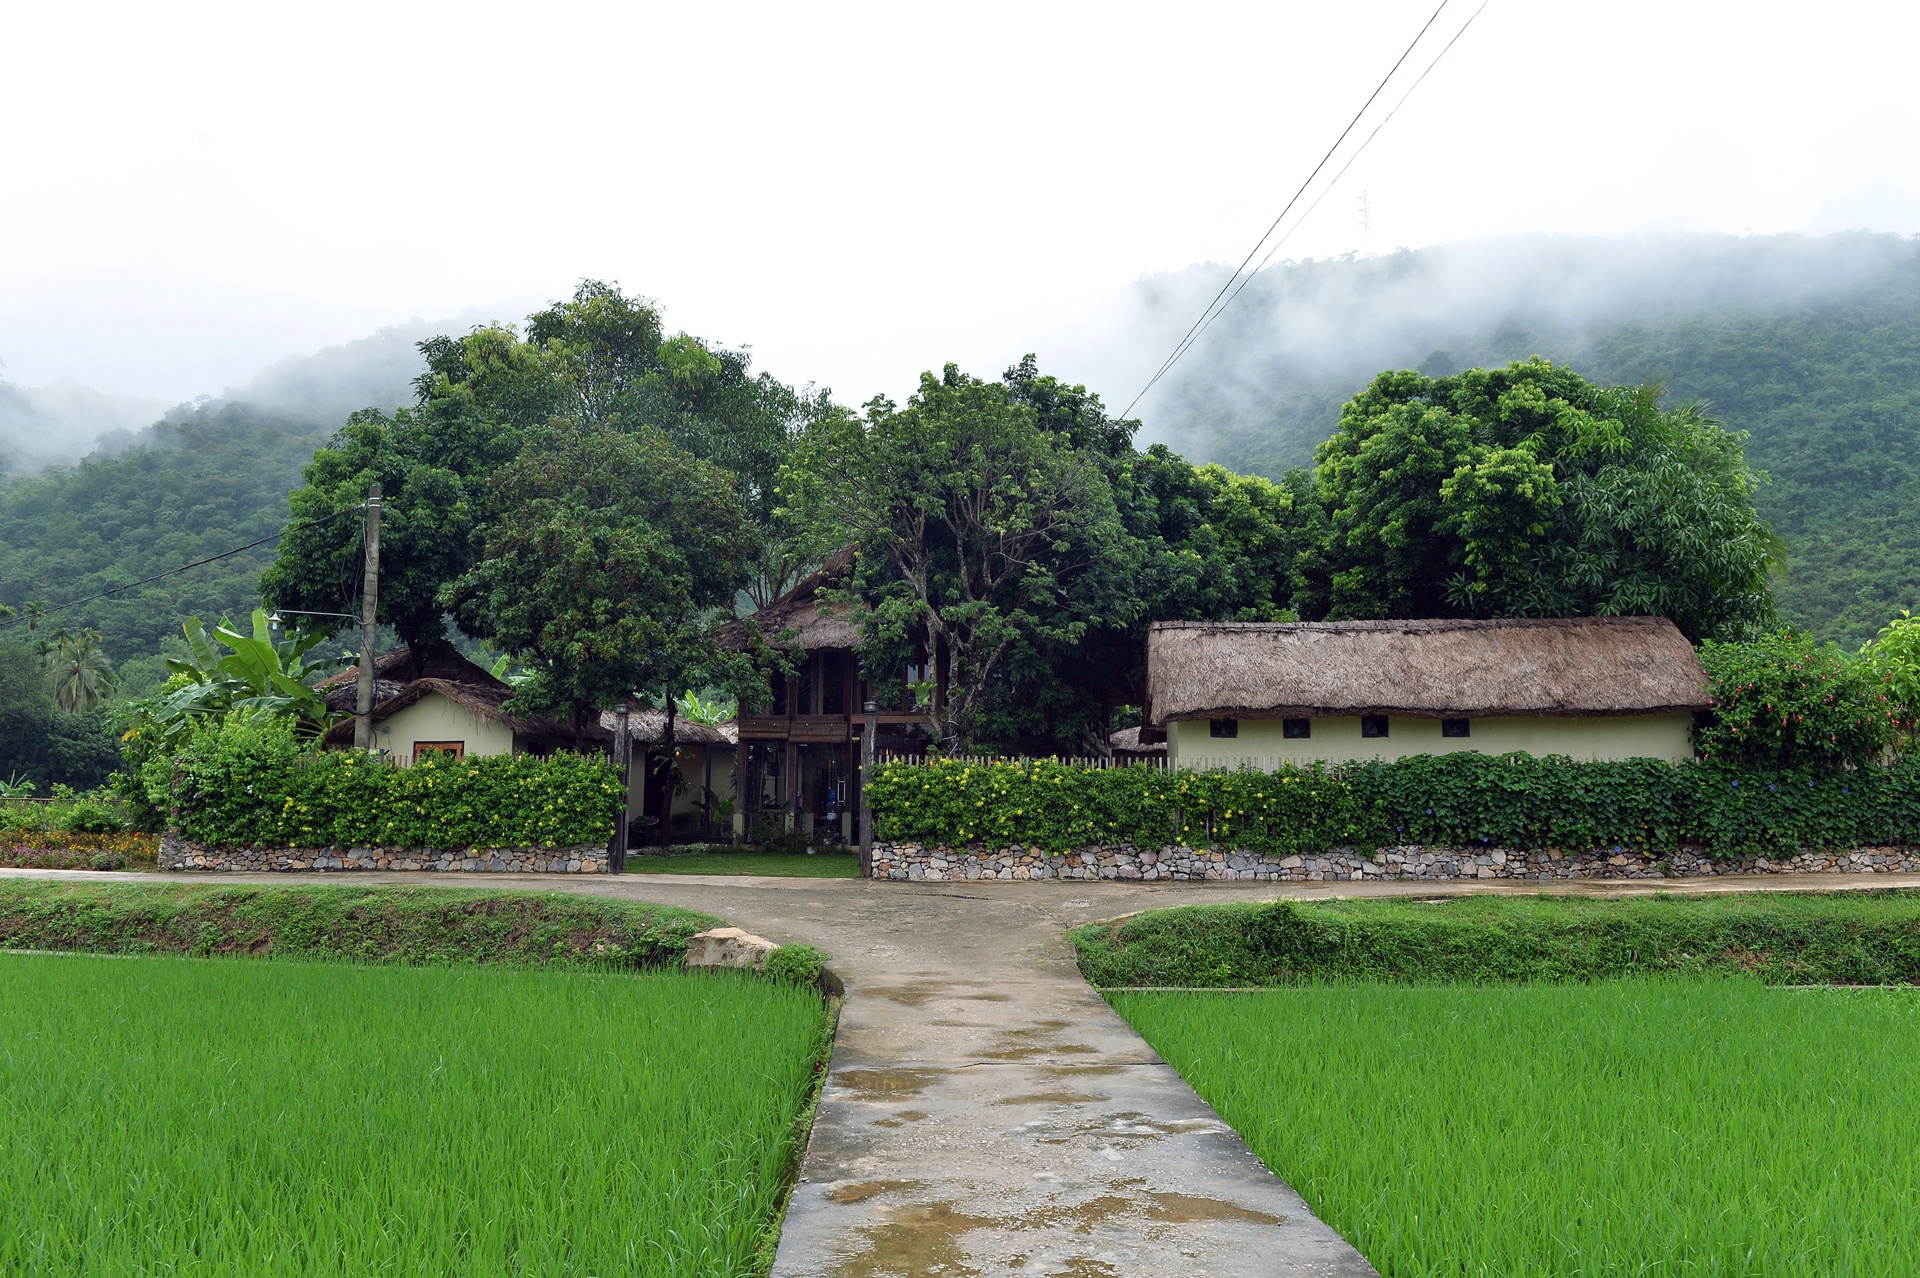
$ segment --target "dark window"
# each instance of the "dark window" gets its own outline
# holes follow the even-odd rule
[[[767,713],[774,716],[786,716],[789,712],[787,697],[788,693],[786,676],[781,672],[775,671],[770,674],[770,703]]]
[[[1216,738],[1236,738],[1238,734],[1238,719],[1213,719],[1209,721],[1210,736]]]
[[[812,715],[818,713],[818,689],[820,670],[820,659],[818,655],[809,657],[803,665],[797,679],[798,702],[796,712],[800,715]]]
[[[1311,735],[1311,720],[1306,718],[1284,718],[1283,723],[1283,739],[1309,739]]]
[[[822,654],[823,672],[821,714],[840,715],[846,711],[845,684],[847,669],[846,654],[836,651]]]
[[[1446,738],[1470,738],[1470,720],[1463,718],[1449,718],[1442,720],[1442,736]]]
[[[1363,738],[1385,738],[1389,736],[1388,715],[1362,715],[1361,720],[1361,730]]]

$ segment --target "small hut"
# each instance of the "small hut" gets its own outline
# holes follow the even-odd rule
[[[373,710],[374,747],[398,765],[408,766],[423,753],[435,752],[456,757],[522,753],[545,754],[575,745],[572,729],[543,716],[517,716],[506,713],[503,705],[513,694],[512,687],[449,647],[421,658],[402,647],[376,657]],[[351,667],[315,685],[331,711],[351,713],[356,706],[358,670]],[[334,725],[322,739],[327,747],[348,748],[354,743],[354,722],[350,719]]]
[[[630,771],[628,802],[630,830],[657,829],[663,807],[669,806],[662,796],[671,793],[667,832],[669,839],[695,837],[712,841],[735,834],[735,761],[738,743],[737,721],[706,725],[675,716],[673,759],[667,760],[664,750],[666,721],[664,709],[641,709],[630,712],[629,725],[634,764]],[[600,715],[599,726],[610,740],[616,730],[617,713],[607,710]],[[657,837],[634,834],[633,843],[657,841]]]
[[[1670,621],[1652,616],[1555,619],[1354,621],[1319,623],[1156,623],[1148,632],[1146,735],[1165,737],[1171,763],[1199,766],[1345,760],[1470,750],[1597,759],[1690,758],[1692,715],[1708,706],[1706,675],[1691,646]]]

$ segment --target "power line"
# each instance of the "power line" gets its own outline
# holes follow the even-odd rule
[[[276,540],[295,530],[327,523],[341,515],[362,509],[355,506],[345,508],[330,515],[315,519],[291,522],[274,533],[241,546],[120,586],[32,614],[30,619],[36,623],[53,614],[144,585],[220,560],[227,558]],[[24,617],[0,619],[0,631],[30,618]]]
[[[1461,37],[1491,0],[1485,0],[1432,60],[1386,115],[1354,152],[1307,209],[1288,231],[1276,241],[1252,272],[1247,273],[1219,307],[1206,317],[1191,341],[1182,346],[1176,354],[1175,359],[1193,344],[1270,261],[1275,254],[1335,187],[1339,181]]]
[[[1140,401],[1171,369],[1210,322],[1223,298],[1230,302],[1229,290],[1239,291],[1234,287],[1252,260],[1278,228],[1301,197],[1351,133],[1452,0],[1442,0],[1439,5],[1343,130],[1240,264],[1211,300],[1174,349],[1119,416],[1126,419]]]

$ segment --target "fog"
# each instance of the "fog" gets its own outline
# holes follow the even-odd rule
[[[1619,238],[1520,237],[1278,265],[1260,273],[1134,412],[1146,422],[1142,439],[1166,441],[1187,454],[1269,472],[1310,462],[1313,446],[1331,430],[1341,402],[1382,369],[1415,367],[1434,374],[1538,354],[1579,365],[1596,333],[1627,323],[1652,324],[1691,314],[1768,311],[1810,305],[1871,290],[1920,264],[1920,240],[1884,234],[1850,233],[1822,237],[1677,235]],[[1123,409],[1225,281],[1231,270],[1211,265],[1144,278],[1075,330],[1056,334],[1061,365],[1102,392],[1111,409]]]

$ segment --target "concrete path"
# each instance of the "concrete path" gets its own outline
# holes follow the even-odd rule
[[[1242,885],[1080,883],[878,884],[863,881],[631,875],[619,878],[354,873],[339,882],[548,889],[640,899],[703,910],[779,941],[805,941],[826,950],[848,993],[821,1103],[774,1267],[775,1278],[911,1278],[998,1274],[1096,1276],[1372,1275],[1373,1267],[1318,1219],[1079,977],[1063,932],[1080,923],[1144,908],[1241,899],[1539,892],[1540,886],[1513,883]],[[1554,885],[1550,890],[1597,895],[1920,887],[1920,876],[1840,875]],[[193,876],[0,871],[44,877],[291,883],[292,875]]]

